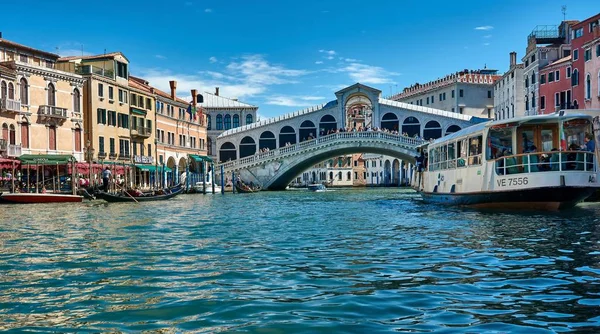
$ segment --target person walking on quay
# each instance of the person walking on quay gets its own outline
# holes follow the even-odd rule
[[[108,190],[109,180],[112,173],[111,172],[109,168],[110,167],[106,167],[104,171],[102,172],[103,184],[104,191],[107,192]]]

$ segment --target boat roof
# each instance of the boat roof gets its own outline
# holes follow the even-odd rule
[[[587,118],[591,120],[592,116],[581,113],[568,113],[564,111],[561,111],[550,114],[529,116],[518,117],[502,120],[494,121],[489,121],[484,123],[480,123],[463,129],[459,131],[437,139],[427,145],[434,145],[462,137],[463,137],[472,133],[476,133],[487,128],[499,126],[502,127],[510,127],[519,126],[525,123],[544,123],[549,121],[561,119],[566,120],[581,118]]]

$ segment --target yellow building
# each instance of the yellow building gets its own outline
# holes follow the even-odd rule
[[[66,154],[73,155],[79,161],[83,160],[83,151],[82,138],[84,131],[84,124],[82,116],[82,94],[84,79],[79,75],[60,70],[56,63],[60,56],[32,48],[0,38],[0,125],[2,129],[2,136],[0,142],[0,155],[7,157],[18,157],[24,154]]]
[[[129,61],[121,52],[115,52],[102,55],[75,57],[65,57],[58,60],[57,67],[65,71],[81,74],[86,80],[83,93],[83,108],[85,132],[86,161],[105,162],[109,161],[127,163],[131,163],[130,136],[129,74]]]
[[[199,159],[206,159],[207,151],[207,137],[206,116],[200,112],[193,113],[188,111],[190,103],[176,97],[176,93],[177,81],[170,81],[170,94],[159,90],[155,88],[154,91],[157,101],[156,108],[156,126],[157,154],[160,166],[165,166],[175,174],[170,176],[172,180],[177,178],[172,176],[178,175],[184,171],[189,161],[193,170],[197,172],[201,171],[200,163]],[[191,96],[196,96],[194,89]]]

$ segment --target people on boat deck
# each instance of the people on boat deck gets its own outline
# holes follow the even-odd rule
[[[41,192],[42,193],[44,194],[48,192],[47,191],[45,187],[46,186],[43,186]]]
[[[590,133],[586,133],[584,139],[584,144],[582,147],[583,150],[590,152],[594,152],[595,150],[595,141],[593,135]]]
[[[105,192],[108,191],[109,181],[110,178],[112,173],[111,172],[109,168],[110,167],[106,167],[104,171],[102,173],[103,183],[103,187]]]

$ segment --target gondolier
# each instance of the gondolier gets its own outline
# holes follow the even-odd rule
[[[109,168],[110,167],[106,167],[104,171],[102,172],[103,184],[104,191],[107,192],[108,190],[109,180],[112,173],[111,172]]]

